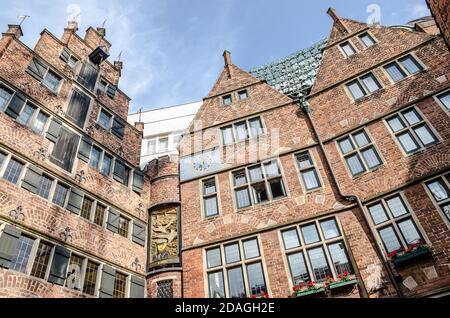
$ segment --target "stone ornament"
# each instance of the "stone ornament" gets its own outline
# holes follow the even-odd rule
[[[179,263],[179,248],[178,225],[178,208],[174,205],[173,207],[165,208],[154,211],[151,215],[151,243],[150,241],[151,253],[150,258],[151,263],[150,267],[171,263]]]

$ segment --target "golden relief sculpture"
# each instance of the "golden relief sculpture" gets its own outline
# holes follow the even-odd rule
[[[151,262],[154,266],[163,263],[179,262],[178,221],[178,209],[175,205],[174,207],[164,208],[153,212],[151,216]]]

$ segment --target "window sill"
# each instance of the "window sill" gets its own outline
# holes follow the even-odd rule
[[[41,82],[40,85],[44,88],[50,93],[56,97],[57,97],[59,93],[59,89],[58,91],[55,91],[50,88],[46,85]]]
[[[371,173],[376,172],[379,170],[380,170],[386,166],[383,164],[371,169],[366,171],[355,176],[352,175],[352,181],[356,181]]]
[[[355,99],[353,100],[355,105],[363,104],[364,103],[368,101],[374,97],[377,97],[375,96],[380,95],[386,91],[386,88],[384,87],[381,88],[371,93],[360,98],[355,100]]]
[[[255,208],[267,206],[275,203],[279,203],[285,201],[289,198],[289,196],[285,196],[280,198],[274,199],[271,201],[267,201],[256,204],[251,205],[251,206],[239,209],[237,207],[236,211],[237,213],[241,213],[242,214]]]

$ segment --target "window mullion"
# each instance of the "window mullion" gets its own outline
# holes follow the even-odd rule
[[[28,275],[32,274],[31,273],[34,262],[37,255],[37,253],[40,243],[41,239],[39,238],[35,238],[34,241],[33,246],[31,250],[26,268],[26,272],[24,272]]]

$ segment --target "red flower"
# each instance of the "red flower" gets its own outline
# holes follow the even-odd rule
[[[301,287],[299,286],[294,286],[293,289],[294,292],[299,290]]]
[[[347,277],[349,274],[350,273],[346,271],[343,275],[345,277]]]
[[[343,275],[342,277],[342,274],[339,274],[338,277],[340,279],[342,279]]]

